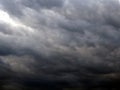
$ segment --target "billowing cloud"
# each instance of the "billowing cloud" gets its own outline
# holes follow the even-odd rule
[[[2,78],[3,76],[3,71],[6,76],[4,82],[7,80],[11,80],[21,85],[27,85],[31,84],[27,82],[36,83],[40,85],[44,83],[48,85],[59,87],[72,87],[97,86],[105,84],[110,84],[117,79],[115,78],[119,79],[120,68],[119,63],[120,65],[120,41],[119,43],[120,35],[120,18],[119,20],[120,14],[120,4],[119,0],[10,0],[12,1],[6,0],[1,0],[0,3],[0,63],[1,67],[0,72]],[[16,78],[22,79],[17,81],[16,82]],[[35,82],[37,78],[38,82]]]

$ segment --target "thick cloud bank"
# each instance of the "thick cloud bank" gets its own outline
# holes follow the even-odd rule
[[[119,82],[120,78],[119,79],[120,73],[120,41],[120,0],[0,0],[0,77],[1,87],[4,89],[12,87],[16,88],[24,86],[33,87],[43,86],[63,88],[64,87],[86,87],[103,86],[107,84],[113,85],[113,82]]]

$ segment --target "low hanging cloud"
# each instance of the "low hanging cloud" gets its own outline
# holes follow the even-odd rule
[[[120,56],[120,41],[119,43],[120,35],[120,18],[119,20],[120,15],[119,11],[120,11],[120,0],[10,0],[12,1],[6,0],[1,0],[0,3],[0,68],[1,66],[0,73],[1,77],[6,76],[8,80],[12,80],[19,83],[24,82],[25,85],[29,85],[28,83],[30,80],[33,84],[33,77],[36,81],[37,78],[39,84],[47,82],[48,86],[51,82],[57,87],[78,87],[104,85],[102,84],[111,83],[119,77],[120,69],[119,62]],[[15,81],[17,78],[22,78],[23,82]],[[2,81],[5,82],[6,79]],[[4,75],[2,74],[4,71]]]

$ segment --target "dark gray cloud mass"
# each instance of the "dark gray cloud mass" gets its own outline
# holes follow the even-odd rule
[[[112,85],[117,82],[119,82],[120,78],[119,79],[120,71],[120,38],[120,1],[118,0],[0,0],[0,77],[1,87],[4,89],[17,85],[13,88],[23,87],[21,85],[25,86],[25,85],[30,87],[40,85],[44,86],[44,84],[49,87],[51,86],[60,87],[91,87],[104,85],[108,85],[108,84]],[[13,81],[13,83],[9,84]]]

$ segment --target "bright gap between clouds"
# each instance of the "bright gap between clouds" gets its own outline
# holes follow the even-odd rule
[[[10,16],[8,13],[0,9],[0,24],[2,22],[7,24],[13,27],[17,27],[20,28],[18,27],[23,28],[26,30],[30,32],[34,32],[34,29],[21,23],[21,22],[16,21],[11,17]]]

